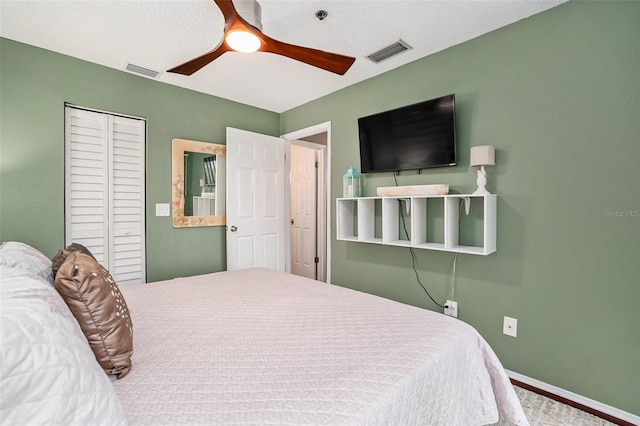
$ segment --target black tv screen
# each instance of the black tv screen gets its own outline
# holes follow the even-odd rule
[[[455,96],[455,94],[445,96],[358,119],[360,147],[361,173],[409,170],[451,166],[456,165]]]

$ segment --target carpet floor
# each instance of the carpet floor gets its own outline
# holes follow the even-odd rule
[[[531,426],[615,426],[615,424],[593,415],[527,390],[515,386],[516,392],[520,400],[528,420]],[[507,426],[511,424],[502,420],[495,426]]]

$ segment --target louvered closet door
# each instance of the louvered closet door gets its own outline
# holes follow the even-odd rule
[[[108,253],[105,249],[109,241],[108,224],[109,220],[107,207],[108,193],[108,163],[107,159],[109,119],[107,115],[75,109],[66,108],[65,174],[65,212],[66,222],[65,226],[66,244],[73,242],[81,244],[88,248],[101,264],[108,266]]]
[[[144,282],[144,220],[144,146],[145,130],[144,121],[114,116],[111,119],[111,140],[110,195],[109,206],[111,241],[109,255],[110,270],[118,283],[123,285]]]
[[[144,217],[144,162],[145,122],[141,120],[67,107],[66,111],[65,176],[66,243],[76,242],[86,246],[111,273],[118,284],[123,285],[145,282]]]

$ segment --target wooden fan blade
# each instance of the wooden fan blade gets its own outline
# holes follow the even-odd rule
[[[189,76],[202,68],[226,52],[231,50],[223,41],[220,46],[215,49],[196,58],[186,62],[167,71],[173,73],[177,73]]]
[[[173,68],[167,71],[168,72],[177,73],[189,76],[202,68],[226,52],[231,50],[223,40],[219,46],[215,49],[198,57]],[[214,0],[214,1],[221,11],[225,20],[225,32],[238,20],[239,16],[231,0]]]
[[[228,28],[239,16],[231,0],[214,0],[214,1],[221,11],[225,20],[225,34]]]
[[[290,44],[273,39],[261,33],[262,46],[259,50],[263,52],[268,52],[277,54],[329,71],[340,75],[344,75],[354,62],[355,58],[306,47]]]

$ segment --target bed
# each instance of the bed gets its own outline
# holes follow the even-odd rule
[[[62,419],[59,423],[148,424],[298,425],[303,424],[370,425],[481,425],[497,423],[500,417],[516,425],[528,425],[517,397],[497,357],[478,332],[466,323],[440,314],[349,289],[267,269],[251,269],[216,273],[120,288],[127,303],[134,329],[132,368],[123,379],[110,378],[93,365],[90,379],[96,383],[79,391],[62,388],[33,391],[22,382],[34,383],[51,372],[38,371],[37,361],[21,366],[25,351],[33,351],[35,327],[28,327],[25,350],[8,326],[20,322],[16,289],[37,288],[41,298],[58,311],[65,311],[49,281],[30,273],[22,273],[14,266],[1,265],[2,279],[2,399],[0,415],[11,424]],[[67,413],[52,412],[51,400],[57,400],[58,412],[62,401]],[[75,325],[73,345],[85,346]],[[85,378],[90,360],[84,359],[81,374]],[[33,414],[36,405],[46,406],[38,417]],[[91,398],[100,401],[96,410],[91,409]],[[70,347],[63,334],[58,343]],[[78,349],[85,357],[92,352]],[[82,413],[74,405],[83,404]]]

